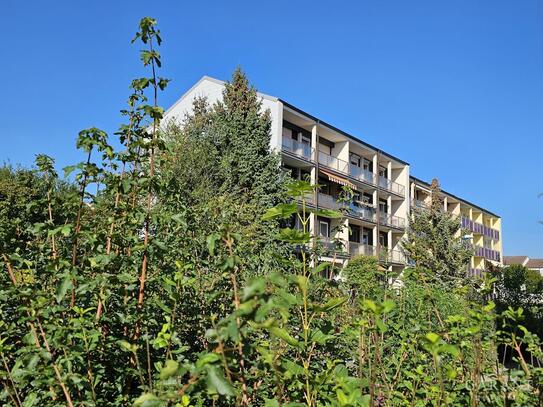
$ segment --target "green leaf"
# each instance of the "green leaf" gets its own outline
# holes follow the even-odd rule
[[[425,337],[431,344],[435,344],[439,341],[440,337],[440,336],[432,332],[425,334]]]
[[[166,380],[171,377],[175,375],[178,371],[179,369],[179,363],[171,359],[166,361],[164,367],[161,369],[160,374],[160,379],[162,380]]]
[[[212,234],[207,237],[207,247],[210,254],[213,255],[215,252],[216,241],[220,240],[220,234],[216,233]]]
[[[266,287],[266,279],[259,277],[261,278],[255,278],[249,281],[248,285],[244,288],[242,296],[242,301],[245,301],[250,298],[260,294],[264,292]]]
[[[318,209],[308,208],[308,211],[315,214],[316,216],[321,217],[325,217],[335,219],[341,218],[344,216],[341,212],[333,210],[325,209]]]
[[[282,241],[293,244],[301,244],[308,243],[311,237],[310,233],[290,228],[284,228],[280,230],[278,237]]]
[[[153,394],[149,393],[145,393],[139,397],[134,401],[133,406],[136,407],[157,407],[163,405],[159,398]]]
[[[56,299],[57,303],[61,302],[65,296],[67,291],[73,287],[72,280],[71,276],[68,274],[66,274],[63,279],[60,283],[57,288],[56,295]]]
[[[209,364],[215,363],[216,362],[220,360],[220,356],[216,353],[206,353],[202,355],[201,355],[197,361],[195,366],[199,369]]]
[[[235,390],[232,386],[226,379],[222,370],[222,369],[217,366],[212,365],[208,365],[207,370],[207,380],[208,390],[212,393],[217,393],[221,395],[230,396],[235,396]]]
[[[274,326],[269,328],[270,333],[286,342],[290,345],[296,347],[300,345],[299,341],[298,341],[294,338],[283,328],[282,328]]]
[[[280,219],[285,219],[298,212],[298,205],[295,203],[288,204],[280,204],[272,208],[268,209],[268,211],[262,216],[262,220],[267,221],[265,220]]]
[[[335,298],[331,299],[325,303],[322,307],[323,312],[324,311],[328,311],[338,307],[345,303],[348,299],[345,297],[337,297],[339,298]]]
[[[318,185],[312,185],[306,181],[296,181],[287,185],[287,195],[293,197],[301,197],[313,193],[317,186]]]

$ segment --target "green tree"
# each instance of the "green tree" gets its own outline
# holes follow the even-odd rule
[[[543,339],[543,277],[538,272],[521,265],[512,265],[496,270],[493,274],[495,280],[495,300],[498,311],[503,312],[510,307],[514,309],[521,308],[524,310],[523,317],[523,325]]]
[[[280,155],[270,151],[271,131],[271,121],[269,111],[262,111],[262,104],[256,91],[249,83],[244,73],[238,68],[233,74],[231,81],[225,85],[222,100],[211,106],[203,99],[196,99],[193,105],[193,113],[186,117],[181,127],[172,123],[166,128],[164,136],[171,155],[163,169],[164,175],[172,186],[184,192],[186,205],[194,223],[193,239],[202,247],[209,234],[218,232],[226,225],[244,237],[238,251],[243,254],[241,260],[254,273],[263,274],[281,265],[277,261],[277,254],[286,254],[285,245],[279,242],[272,224],[259,221],[268,208],[285,201],[286,182],[288,178],[280,169]]]
[[[438,181],[434,179],[431,185],[431,203],[429,208],[413,207],[406,237],[402,243],[403,249],[408,258],[412,260],[417,267],[431,271],[430,277],[444,283],[450,283],[460,280],[466,276],[469,261],[473,253],[473,249],[463,237],[460,220],[449,212],[444,211]]]

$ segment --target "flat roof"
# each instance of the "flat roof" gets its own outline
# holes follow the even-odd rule
[[[280,98],[278,98],[279,101],[289,108],[331,129],[367,147],[377,151],[390,158],[400,163],[405,165],[409,165],[409,163],[394,156],[370,144],[363,141],[359,138],[348,133],[308,113],[284,100]]]
[[[490,211],[475,204],[457,196],[453,194],[442,189],[441,192],[445,193],[453,198],[458,200],[466,204],[474,207],[488,214],[496,217],[501,218],[502,217]],[[430,188],[431,184],[420,179],[410,175],[411,180],[422,184]]]

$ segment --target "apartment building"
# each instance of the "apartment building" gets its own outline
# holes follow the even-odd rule
[[[501,217],[464,199],[463,199],[443,190],[441,192],[441,199],[444,211],[449,212],[454,215],[460,217],[462,227],[467,233],[462,236],[474,246],[475,253],[471,260],[469,271],[470,275],[480,276],[484,270],[486,261],[496,265],[503,265],[501,230]],[[411,206],[422,208],[428,207],[430,203],[430,184],[412,176],[410,178],[410,186]]]
[[[412,202],[424,201],[424,192],[429,185],[410,177],[410,167],[408,163],[353,136],[279,98],[260,93],[263,108],[270,111],[272,120],[271,149],[281,153],[283,168],[291,173],[294,178],[307,179],[322,186],[319,192],[309,199],[308,204],[318,208],[345,210],[346,218],[339,220],[311,214],[310,225],[312,233],[317,236],[327,249],[326,260],[344,263],[351,257],[361,254],[375,256],[391,271],[400,271],[406,266],[406,259],[401,249],[400,242],[405,233]],[[447,210],[464,217],[472,223],[465,223],[474,233],[472,239],[478,250],[479,244],[482,251],[472,261],[472,270],[480,270],[484,259],[492,255],[485,250],[492,250],[493,261],[501,262],[501,244],[500,240],[501,222],[500,217],[445,192]],[[164,122],[171,120],[181,121],[191,110],[193,99],[204,96],[212,104],[223,96],[224,82],[205,76],[183,95],[165,114]],[[340,200],[340,194],[345,184],[354,191],[354,199],[348,205]],[[487,242],[488,229],[498,234],[491,236],[491,243]]]

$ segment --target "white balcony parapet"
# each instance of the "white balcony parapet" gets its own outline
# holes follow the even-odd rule
[[[404,196],[405,190],[405,189],[404,185],[399,184],[382,176],[379,176],[379,186],[384,189],[388,191],[392,192],[398,195]]]
[[[349,242],[349,254],[351,254],[351,256],[357,256],[361,255],[368,256],[375,256],[376,254],[376,246],[361,243],[353,242]]]
[[[285,136],[282,140],[282,149],[307,160],[312,160],[312,153],[314,149],[310,145],[299,142],[291,138],[285,138]]]
[[[350,163],[349,168],[349,174],[351,177],[363,182],[365,182],[374,185],[376,184],[375,178],[375,174],[373,172],[364,169]]]
[[[396,216],[387,214],[385,213],[381,213],[380,216],[380,223],[387,226],[399,228],[405,228],[405,219],[401,217]]]
[[[338,158],[332,156],[323,152],[319,151],[318,154],[318,160],[319,164],[339,172],[347,174],[349,173],[349,167],[347,162]]]

